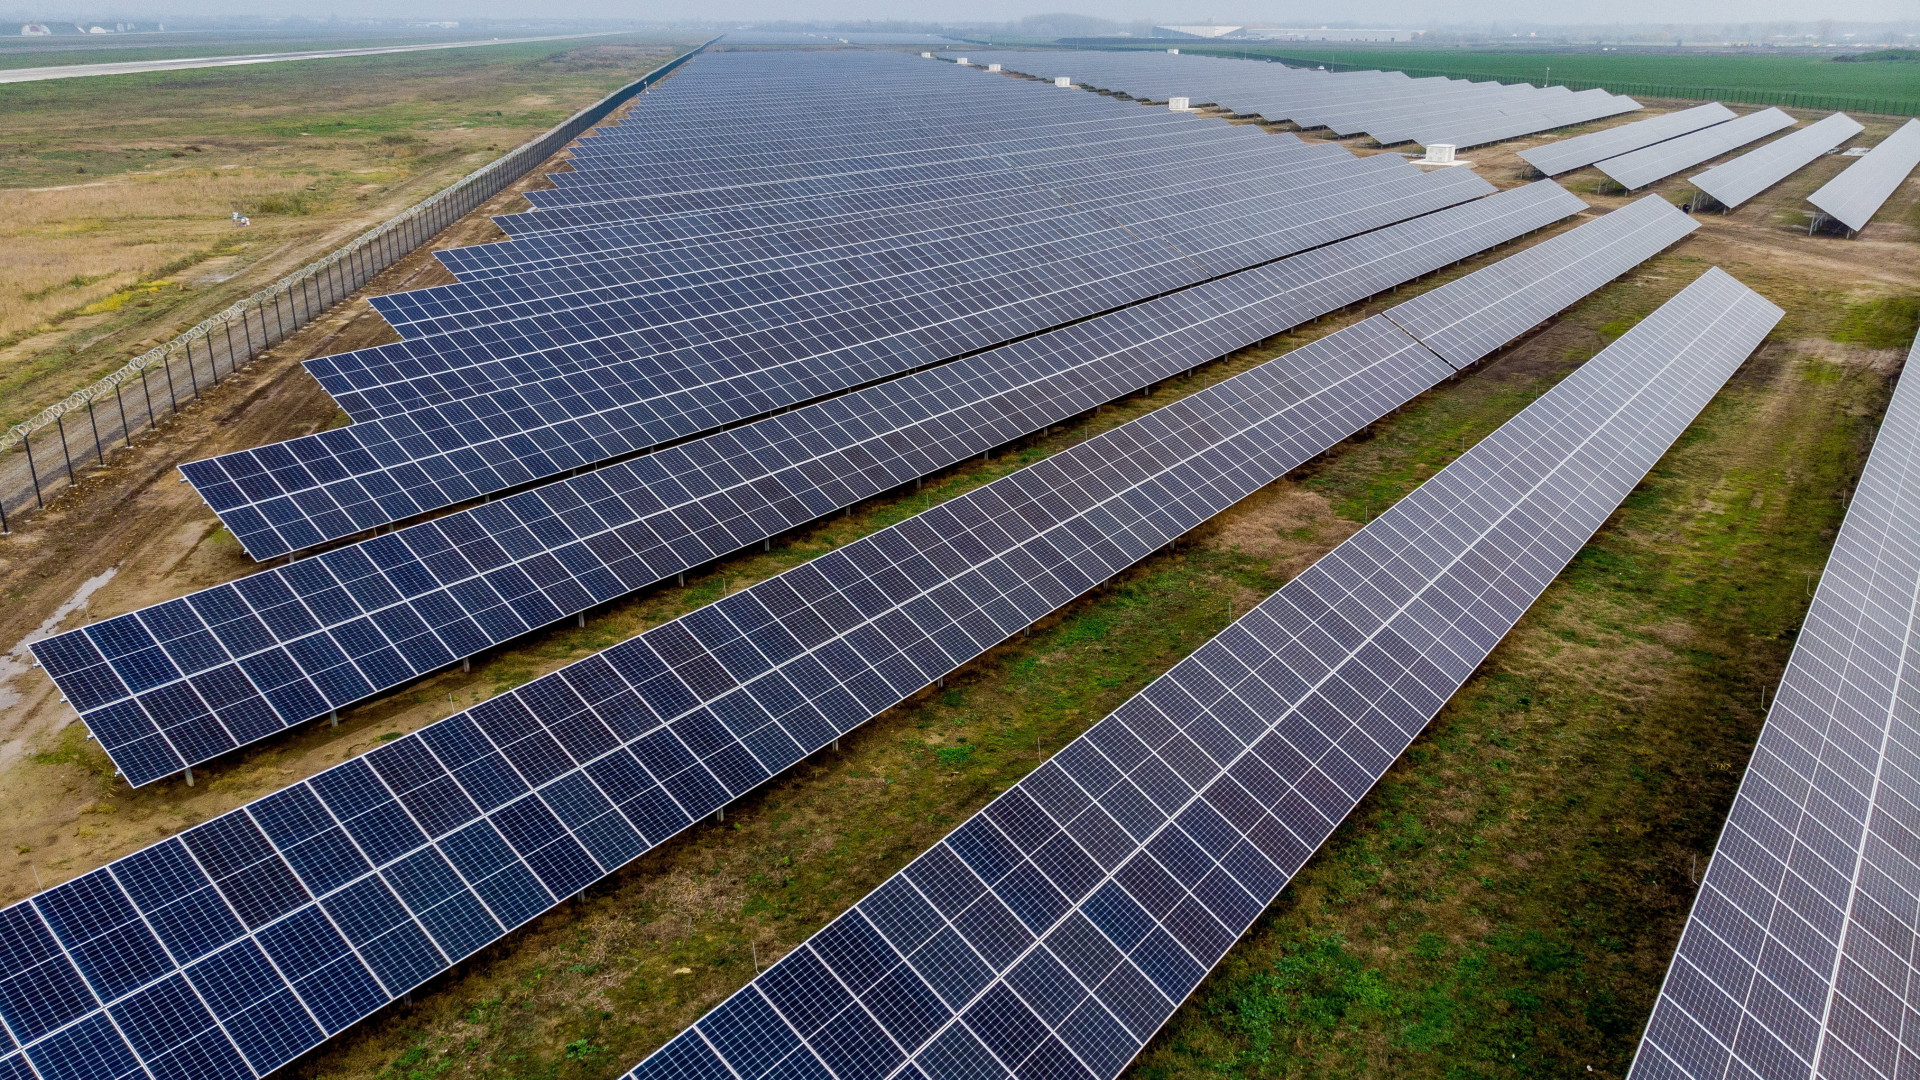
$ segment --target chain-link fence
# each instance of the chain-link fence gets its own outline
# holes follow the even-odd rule
[[[43,507],[91,464],[105,465],[107,451],[131,447],[132,438],[196,401],[203,393],[297,330],[539,165],[626,102],[713,43],[708,42],[669,61],[339,249],[207,319],[177,337],[142,354],[108,376],[8,430],[0,439],[0,530],[8,529],[22,512]]]

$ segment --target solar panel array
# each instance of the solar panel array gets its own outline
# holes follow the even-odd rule
[[[1772,107],[1596,163],[1600,170],[1626,190],[1631,191],[1794,125],[1797,121],[1780,110]]]
[[[789,234],[817,221],[834,221],[842,231],[821,234],[828,244],[870,235],[867,218],[909,207],[922,209],[937,223],[956,213],[974,215],[974,201],[1028,198],[1052,206],[1034,186],[1078,188],[1142,171],[1159,174],[1160,156],[1176,145],[1186,158],[1179,176],[1216,157],[1272,152],[1270,146],[1231,127],[1224,133],[1180,116],[1175,123],[1143,123],[1130,116],[1123,125],[1109,113],[1095,124],[1067,109],[1066,115],[1015,117],[1030,127],[1044,127],[1064,137],[1078,132],[1080,141],[1009,160],[1007,154],[909,171],[903,176],[858,175],[859,186],[795,198],[792,185],[751,185],[689,193],[676,192],[573,204],[495,219],[515,241],[475,247],[444,257],[464,279],[532,262],[515,254],[541,247],[564,262],[585,257],[603,258],[623,247],[665,241],[668,257],[689,239],[724,234],[746,237],[767,229]],[[954,116],[942,143],[966,136],[974,141],[951,151],[969,150],[1002,130],[969,131],[968,116]],[[684,207],[681,202],[694,195],[733,197],[724,205]],[[787,241],[804,245],[814,238],[802,232]],[[887,133],[855,129],[863,137],[888,138]],[[1088,195],[1055,200],[1077,203]],[[819,187],[823,180],[814,177],[806,187]]]
[[[965,164],[965,173],[951,179],[985,179],[1045,164],[1062,153],[1099,158],[1099,180],[1110,175],[1108,158],[1123,151],[1135,152],[1148,135],[1164,153],[1173,138],[1184,152],[1275,148],[1256,134],[1108,104],[1093,111],[1047,109],[1031,91],[974,77],[951,102],[930,102],[929,106],[952,111],[962,101],[967,108],[937,117],[914,116],[904,135],[893,117],[876,132],[860,126],[853,131],[879,145],[847,142],[838,122],[824,125],[831,137],[789,138],[772,158],[731,143],[653,150],[641,138],[662,139],[658,109],[646,115],[643,123],[616,128],[583,144],[574,154],[574,171],[555,175],[558,191],[532,193],[543,201],[576,202],[613,184],[656,195],[691,185],[704,191],[754,178],[772,168],[782,177],[830,167],[832,175],[807,177],[809,184],[856,179],[862,201],[875,185],[876,171],[908,169],[923,179],[929,166]],[[1016,179],[1012,196],[1055,212],[1073,209],[1058,200],[1038,200],[1031,178]],[[413,296],[430,308],[437,291],[428,290],[378,302],[392,305]],[[992,211],[968,202],[953,210],[992,219]],[[1184,178],[1184,168],[1172,177],[1150,176],[1156,184]],[[518,228],[533,214],[503,220]],[[1010,91],[1014,98],[1005,110],[997,107]],[[840,245],[844,233],[821,233]],[[942,191],[939,198],[951,204],[956,192]],[[810,210],[823,201],[817,195],[803,205]],[[782,232],[782,250],[797,239]],[[677,248],[670,257],[677,262],[687,257]],[[857,234],[865,236],[870,223],[862,221]],[[1081,184],[1097,178],[1083,174]]]
[[[1633,99],[1599,90],[1573,92],[1566,88],[1442,78],[1413,79],[1400,72],[1370,71],[1329,72],[1298,69],[1279,64],[1192,55],[1089,51],[1063,52],[969,52],[974,63],[999,62],[1006,70],[1047,77],[1066,71],[1076,82],[1156,102],[1179,96],[1306,128],[1325,127],[1340,135],[1367,133],[1383,146],[1404,142],[1445,143],[1466,148],[1640,109]]]
[[[400,531],[37,642],[34,653],[129,781],[138,786],[412,679],[533,629],[676,574],[913,479],[1584,209],[1584,203],[1549,182],[1499,194],[934,369]]]
[[[1715,268],[1474,448],[1199,649],[629,1073],[629,1080],[760,1080],[763,1076],[1087,1079],[1116,1077],[1626,496],[1784,313]]]
[[[0,1025],[22,1050],[0,1049],[0,1067],[87,1062],[116,1077],[143,1065],[157,1076],[264,1074],[643,852],[1454,372],[1380,315],[1128,423],[1018,472],[32,898],[1,911]],[[1672,209],[1666,230],[1616,213],[1535,246],[1557,248],[1564,273],[1604,282],[1690,230],[1694,224]]]
[[[1092,204],[1050,208],[1044,214],[1012,213],[989,204],[978,209],[999,211],[994,221],[957,223],[932,236],[912,234],[859,245],[844,244],[811,255],[798,255],[784,232],[752,254],[765,256],[742,267],[744,243],[730,239],[712,261],[688,245],[677,245],[671,257],[679,272],[662,276],[659,257],[530,271],[514,278],[445,285],[398,295],[378,307],[402,333],[412,338],[452,335],[481,326],[524,322],[536,327],[583,307],[625,309],[656,332],[686,319],[684,292],[722,308],[816,315],[846,309],[859,289],[903,290],[921,274],[990,280],[1007,274],[1008,266],[1078,255],[1088,268],[1111,272],[1110,258],[1140,258],[1145,272],[1160,253],[1139,244],[1133,229],[1186,237],[1210,221],[1260,221],[1248,217],[1277,196],[1309,200],[1342,180],[1365,194],[1410,175],[1392,166],[1369,168],[1363,159],[1298,144],[1270,157],[1259,175],[1218,177],[1191,168],[1151,178],[1158,185],[1179,177],[1179,188],[1095,199]],[[371,381],[370,367],[401,351],[390,348],[381,354],[317,360],[309,369],[362,419],[418,408],[419,376],[404,385]],[[918,208],[893,219],[917,225]],[[914,301],[904,296],[895,302],[905,315]],[[1032,288],[1044,279],[1011,279]],[[1197,245],[1196,256],[1212,249]]]
[[[1317,151],[1288,139],[1269,154],[1313,165],[1239,184],[1202,184],[1159,217],[1117,214],[1095,229],[1083,220],[1028,245],[893,275],[898,253],[874,253],[867,274],[846,259],[827,263],[818,272],[853,279],[826,291],[784,290],[785,271],[715,281],[705,267],[688,272],[686,287],[658,294],[582,284],[553,311],[503,304],[497,321],[310,363],[323,385],[360,421],[352,426],[187,465],[183,471],[251,553],[260,559],[542,479],[1016,338],[1459,201],[1461,187],[1435,182],[1406,163]],[[1108,100],[1101,108],[1151,116],[1150,111]],[[923,246],[948,260],[956,245],[944,241]],[[510,289],[496,278],[487,283],[495,299]],[[1185,116],[1196,133],[1210,125]]]
[[[1920,745],[1913,662],[1920,631],[1920,386],[1911,375],[1920,354],[1918,341],[1889,406],[1693,906],[1629,1074],[1638,1080],[1672,1077],[1897,1077],[1913,1070],[1913,1002],[1920,942],[1920,858],[1916,858],[1916,745]]]
[[[1843,113],[1835,113],[1723,164],[1691,177],[1689,182],[1728,208],[1735,208],[1864,130],[1863,126]]]
[[[1920,163],[1920,120],[1911,120],[1807,198],[1823,213],[1840,221],[1855,232],[1864,229],[1886,200]]]
[[[1517,155],[1544,175],[1554,176],[1735,118],[1736,114],[1718,101],[1522,150]]]

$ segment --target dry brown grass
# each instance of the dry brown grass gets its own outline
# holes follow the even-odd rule
[[[209,284],[226,280],[233,257],[217,254],[238,247],[229,213],[256,206],[265,199],[296,197],[306,189],[305,178],[266,170],[256,165],[236,164],[204,169],[177,169],[155,174],[134,174],[115,180],[15,191],[11,200],[17,213],[0,224],[0,337],[12,337],[39,326],[52,330],[59,314],[78,308],[83,316],[117,310],[129,302],[147,307],[132,286],[162,278],[168,267],[191,258],[197,263],[186,281]],[[294,228],[267,226],[264,231],[275,235],[300,230]]]
[[[657,44],[543,44],[0,87],[0,179],[11,211],[0,224],[0,422],[13,422],[381,222],[667,58],[675,49]],[[234,211],[251,216],[251,228],[235,227]]]

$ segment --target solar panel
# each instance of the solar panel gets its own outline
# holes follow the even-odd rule
[[[1557,86],[1544,89],[1543,93],[1558,100],[1531,103],[1533,107],[1517,110],[1491,105],[1461,115],[1437,120],[1411,128],[1410,140],[1425,145],[1444,143],[1458,147],[1474,147],[1636,111],[1642,107],[1635,99],[1598,89],[1575,92]]]
[[[989,141],[1006,147],[1043,137],[1061,141],[1051,152],[1091,150],[1091,144],[1074,142],[1104,130],[1124,139],[1144,137],[1156,128],[1176,127],[1197,139],[1208,128],[1216,138],[1223,128],[1108,101],[1045,102],[1029,88],[1004,80],[987,80],[938,65],[915,65],[891,57],[895,70],[885,70],[889,58],[849,55],[798,69],[788,58],[747,62],[724,57],[706,58],[661,92],[646,96],[628,123],[604,128],[575,148],[572,172],[556,176],[561,191],[535,195],[536,200],[573,198],[567,189],[582,182],[605,183],[609,164],[645,181],[651,191],[677,190],[687,178],[698,187],[712,186],[716,174],[748,163],[778,161],[790,169],[805,159],[872,187],[872,176],[847,172],[849,155],[914,152],[915,147],[947,145],[958,155],[973,155]],[[750,81],[713,78],[714,71],[748,62]],[[821,177],[808,178],[809,191],[787,190],[786,195],[822,196]],[[729,124],[711,123],[716,106],[729,109]],[[1007,163],[988,161],[969,168],[1007,168]],[[771,99],[759,92],[762,82],[773,84]],[[1258,142],[1257,132],[1239,133]],[[678,100],[679,110],[661,108]],[[834,93],[843,84],[855,91]]]
[[[191,1052],[229,1070],[269,1071],[578,890],[1122,568],[1453,372],[1378,316],[1232,378],[928,511],[23,902],[0,911],[9,948],[0,972],[0,1017],[35,1062],[106,1061],[129,1068]],[[91,944],[111,939],[124,961],[103,971]],[[81,931],[61,914],[78,907],[92,913]]]
[[[1427,346],[1456,365],[1466,364],[1513,340],[1620,273],[1613,265],[1633,266],[1692,232],[1698,224],[1661,198],[1649,195],[1609,214],[1592,225],[1553,238],[1448,286],[1422,295],[1394,308],[1388,316]],[[1591,257],[1602,247],[1615,247],[1632,255],[1624,264]]]
[[[1784,313],[1715,268],[1501,428],[1188,657],[626,1075],[631,1080],[701,1077],[1107,1078],[1117,1076],[1675,440]]]
[[[1279,199],[1237,220],[1197,220],[1181,248],[1140,233],[1095,278],[1068,252],[1058,265],[1010,266],[987,282],[931,282],[911,298],[880,296],[857,311],[820,310],[814,301],[747,312],[700,313],[663,328],[613,310],[582,314],[589,329],[528,335],[518,344],[493,327],[390,347],[378,354],[394,362],[365,369],[370,379],[389,383],[411,371],[513,351],[511,358],[425,374],[406,388],[412,393],[444,388],[427,408],[185,465],[182,471],[255,558],[265,558],[624,455],[979,349],[1461,201],[1478,190],[1417,174],[1367,170],[1380,184],[1357,178],[1296,200]],[[375,393],[330,388],[343,403]]]
[[[1201,212],[1231,219],[1244,216],[1249,205],[1279,197],[1301,197],[1321,178],[1356,177],[1356,162],[1344,149],[1295,143],[1211,166],[1201,161],[1177,161],[1170,151],[1157,174],[1137,173],[1126,182],[1104,178],[1090,190],[1027,192],[1009,199],[977,200],[964,212],[942,215],[918,205],[861,221],[870,238],[836,225],[810,237],[785,228],[758,243],[731,237],[709,245],[682,243],[665,250],[573,260],[569,264],[373,297],[376,309],[402,335],[413,339],[491,324],[559,316],[583,307],[601,307],[649,298],[645,312],[671,324],[694,302],[743,310],[811,296],[824,306],[837,294],[860,288],[898,290],[939,269],[949,279],[990,278],[982,271],[1015,260],[1041,260],[1072,251],[1104,270],[1102,252],[1132,228],[1158,233],[1181,228],[1181,217]],[[366,389],[355,355],[335,365],[323,357],[309,366],[318,379]],[[397,403],[382,401],[385,415],[399,410]]]
[[[979,229],[975,239],[833,258],[817,267],[772,267],[741,277],[693,272],[659,282],[602,280],[604,267],[595,264],[570,284],[570,272],[432,289],[427,299],[450,297],[455,305],[440,336],[309,361],[308,369],[356,420],[392,416],[424,406],[631,363],[643,373],[677,353],[725,354],[729,370],[754,370],[763,352],[789,359],[857,344],[868,351],[913,349],[917,367],[959,339],[986,346],[1005,337],[962,337],[987,331],[1012,336],[1089,314],[1300,249],[1299,234],[1333,239],[1372,224],[1397,197],[1429,191],[1406,162],[1372,161],[1296,147],[1275,150],[1289,160],[1257,175],[1142,197],[1137,205],[1111,203],[1046,224],[1018,220],[1005,230]],[[559,283],[551,300],[534,286],[541,279]]]
[[[1518,156],[1545,176],[1554,176],[1732,119],[1737,115],[1718,101],[1519,151]]]
[[[1790,115],[1772,107],[1596,163],[1599,169],[1626,190],[1631,191],[1796,124]]]
[[[1862,230],[1892,193],[1920,163],[1920,120],[1911,120],[1807,198],[1824,213],[1840,221],[1855,232]]]
[[[1897,385],[1698,893],[1629,1074],[1634,1078],[1754,1076],[1780,1078],[1901,1076],[1910,1068],[1916,946],[1914,889],[1920,873],[1912,839],[1916,792],[1911,748],[1920,729],[1912,678],[1920,565],[1920,385],[1909,374]],[[1920,359],[1917,341],[1907,371]]]
[[[686,570],[1100,404],[1584,209],[1583,202],[1549,182],[1515,189],[964,360],[466,511],[37,642],[34,653],[128,780],[136,787],[405,682],[527,631]]]
[[[554,174],[556,187],[527,192],[530,203],[546,209],[649,195],[683,195],[806,183],[815,192],[869,187],[917,175],[936,167],[965,174],[1006,169],[1010,163],[996,159],[1003,154],[1015,164],[1031,156],[1056,154],[1069,147],[1089,147],[1155,135],[1199,133],[1214,124],[1197,118],[1155,113],[1110,102],[1100,109],[1102,122],[1095,125],[1021,124],[986,126],[965,141],[917,149],[911,146],[879,152],[865,145],[837,157],[838,147],[823,147],[809,154],[784,153],[769,156],[769,163],[758,167],[725,156],[708,162],[671,161],[671,169],[628,162],[644,162],[646,156],[609,154],[573,172]],[[878,135],[868,141],[888,142]],[[716,199],[738,199],[715,194]]]
[[[1227,168],[1241,159],[1267,156],[1274,148],[1240,138],[1212,140],[1182,137],[1145,140],[1096,149],[1098,163],[1077,156],[996,173],[981,172],[958,179],[922,180],[910,184],[760,204],[640,217],[547,230],[513,228],[514,240],[435,253],[462,281],[643,253],[674,257],[688,244],[715,245],[729,241],[752,243],[776,235],[809,251],[813,246],[888,235],[885,228],[920,225],[907,215],[921,213],[936,222],[990,220],[998,203],[1052,197],[1063,203],[1097,196],[1108,184],[1144,186],[1153,180],[1169,185],[1189,172]],[[1167,170],[1170,154],[1180,154],[1178,173]],[[503,216],[502,222],[531,215]]]
[[[555,175],[556,188],[526,193],[536,207],[555,208],[657,195],[705,198],[706,204],[724,204],[769,191],[795,194],[801,182],[813,193],[872,187],[938,167],[951,176],[1006,169],[1009,163],[994,160],[995,146],[1017,163],[1027,156],[1175,132],[1193,133],[1214,126],[1196,118],[1151,111],[1113,101],[1057,100],[1050,110],[1032,90],[975,78],[934,88],[972,106],[972,115],[941,126],[934,101],[902,102],[878,116],[822,117],[810,111],[794,116],[804,131],[833,131],[831,139],[797,140],[792,122],[758,136],[777,145],[780,152],[755,155],[751,141],[730,157],[724,143],[690,148],[677,143],[669,154],[657,153],[649,143],[617,137],[625,129],[642,135],[648,128],[620,129],[582,146],[583,159],[576,171]]]
[[[1094,171],[1125,166],[1124,156],[1158,150],[1190,140],[1173,132],[1154,131],[1118,138],[1082,157],[1061,151],[1052,158],[1025,163],[1035,173],[981,165],[928,167],[892,176],[867,176],[856,184],[842,184],[825,191],[812,190],[817,184],[774,184],[743,186],[715,192],[644,194],[592,203],[555,206],[494,219],[505,234],[517,238],[578,229],[626,231],[643,228],[648,220],[711,214],[771,215],[848,202],[858,206],[884,207],[934,201],[974,190],[997,191],[1025,188]],[[1190,139],[1198,146],[1219,140]]]
[[[1178,95],[1305,128],[1326,127],[1340,135],[1367,133],[1381,144],[1450,142],[1463,148],[1639,109],[1634,99],[1598,91],[1572,92],[1566,88],[1440,78],[1411,79],[1399,72],[1345,72],[1303,71],[1278,64],[1181,55],[1086,51],[993,53],[991,58],[1011,70],[1035,73],[1052,66],[1073,65],[1079,82],[1158,102]]]
[[[946,163],[992,169],[991,147],[1018,158],[1171,133],[1193,133],[1216,127],[1204,121],[1110,101],[1061,101],[1009,83],[963,79],[959,83],[922,86],[877,110],[826,116],[795,101],[765,107],[774,123],[756,130],[711,124],[711,93],[696,102],[705,139],[663,138],[659,112],[635,116],[626,125],[599,128],[600,135],[577,145],[571,171],[553,174],[555,188],[540,195],[550,206],[610,197],[584,189],[630,184],[644,191],[686,193],[818,179],[840,184],[853,177],[864,186],[874,186],[871,174],[904,166]],[[782,92],[804,98],[804,86]],[[711,136],[718,131],[733,135],[733,141]]]
[[[1795,131],[1739,157],[1689,178],[1691,183],[1727,208],[1737,207],[1863,130],[1863,126],[1843,113],[1834,113],[1807,127]]]
[[[635,181],[629,190],[610,183],[603,173],[595,175],[599,188],[528,193],[538,209],[530,213],[499,218],[504,230],[516,234],[603,221],[850,195],[936,181],[957,184],[1000,175],[1017,168],[1043,168],[1053,159],[1098,159],[1102,152],[1125,153],[1130,147],[1183,140],[1259,142],[1260,132],[1221,132],[1218,126],[1186,117],[1170,117],[1109,102],[1102,107],[1102,124],[1090,132],[1058,134],[1052,141],[1000,156],[980,156],[976,145],[957,146],[950,157],[933,164],[830,175],[817,175],[718,185],[708,173],[688,178],[700,186],[684,191]],[[1000,127],[981,131],[973,140],[979,145],[1002,137]],[[971,101],[972,93],[957,96]]]

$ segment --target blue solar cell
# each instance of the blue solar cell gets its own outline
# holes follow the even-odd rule
[[[115,1031],[105,1015],[97,1013],[26,1048],[26,1054],[41,1077],[51,1080],[117,1080],[140,1076],[144,1072],[134,1054]]]

